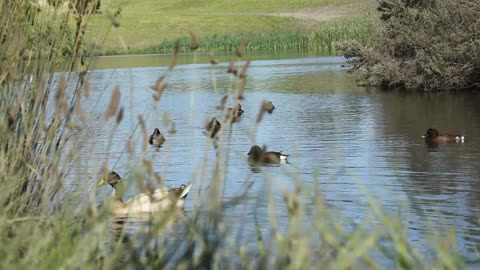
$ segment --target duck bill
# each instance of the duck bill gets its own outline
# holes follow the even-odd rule
[[[100,187],[107,184],[107,180],[106,182],[105,178],[102,178],[97,182],[96,187]]]

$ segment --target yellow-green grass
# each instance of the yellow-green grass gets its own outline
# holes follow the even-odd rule
[[[110,21],[105,14],[98,14],[90,18],[87,41],[95,44],[98,49],[96,54],[124,54],[151,51],[151,47],[164,47],[163,43],[170,43],[173,39],[188,37],[191,31],[207,43],[215,43],[216,37],[224,35],[233,36],[241,34],[252,33],[256,36],[263,36],[267,33],[281,33],[292,32],[293,36],[297,32],[309,33],[320,32],[327,28],[331,31],[334,24],[340,33],[334,34],[348,40],[357,39],[356,35],[352,36],[348,35],[359,28],[354,25],[354,31],[347,31],[341,30],[351,26],[353,21],[365,16],[365,10],[373,10],[372,0],[363,0],[356,2],[350,0],[332,1],[267,1],[260,4],[248,0],[232,1],[170,1],[159,3],[142,0],[134,2],[105,1],[102,6],[103,11],[122,9],[117,19],[120,25],[118,28],[112,27]],[[330,17],[318,11],[319,15],[315,18],[316,10],[328,5],[328,12],[334,13],[339,12]],[[297,10],[306,10],[311,13],[307,16],[296,16]],[[287,12],[280,15],[274,11]],[[269,43],[272,39],[266,39],[264,43]],[[360,11],[352,6],[360,6]],[[326,21],[319,21],[327,16]]]

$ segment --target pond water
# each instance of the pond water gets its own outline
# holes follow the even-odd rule
[[[444,93],[408,93],[393,91],[383,91],[359,87],[343,66],[345,59],[338,57],[297,57],[289,59],[265,60],[253,60],[247,72],[248,78],[245,90],[245,98],[241,103],[245,112],[240,122],[234,124],[231,130],[226,123],[220,134],[221,155],[229,158],[225,173],[225,200],[232,199],[253,183],[240,207],[231,207],[227,215],[243,233],[255,231],[254,213],[260,225],[268,222],[267,191],[273,189],[279,226],[286,226],[287,213],[282,194],[295,186],[291,173],[308,188],[313,188],[315,181],[325,203],[347,224],[361,223],[369,214],[367,194],[375,199],[387,212],[401,217],[404,230],[413,244],[423,251],[433,230],[444,235],[454,228],[462,255],[468,260],[478,259],[476,251],[480,246],[480,228],[477,223],[480,212],[480,94],[468,92]],[[123,68],[136,57],[101,58],[92,65],[103,69],[93,70],[88,75],[91,95],[88,105],[93,119],[102,118],[114,87],[118,85],[121,91],[121,103],[125,110],[124,120],[114,129],[114,122],[96,121],[86,130],[88,134],[82,152],[79,171],[97,173],[109,152],[108,164],[127,179],[135,166],[140,166],[142,155],[142,136],[136,115],[143,114],[149,135],[156,126],[165,133],[166,143],[159,149],[147,148],[146,157],[152,159],[154,171],[162,175],[166,185],[177,185],[193,181],[192,193],[196,194],[207,186],[217,153],[203,133],[205,120],[214,116],[223,120],[224,113],[215,109],[222,97],[229,94],[228,106],[232,106],[236,80],[226,72],[228,62],[213,66],[205,60],[197,64],[185,63],[176,66],[167,78],[168,86],[159,102],[153,101],[150,86],[167,70],[168,56],[148,56],[148,63],[138,67]],[[253,144],[266,145],[269,149],[289,154],[289,164],[264,168],[259,172],[250,169],[245,156]],[[425,144],[421,137],[430,126],[442,132],[465,134],[465,143],[444,144],[433,147]],[[265,114],[260,124],[255,123],[262,100],[271,100],[276,108],[272,114]],[[176,125],[176,134],[168,134],[163,119],[165,112]],[[185,213],[190,214],[199,196],[188,196]],[[130,137],[135,146],[132,156],[126,152],[126,143]],[[120,68],[113,68],[116,60]],[[240,69],[244,63],[237,63]]]

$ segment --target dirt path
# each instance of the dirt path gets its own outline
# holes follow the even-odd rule
[[[362,2],[364,3],[339,6],[337,5],[329,5],[324,7],[318,8],[313,8],[303,9],[291,11],[282,12],[264,13],[264,15],[276,16],[289,17],[305,20],[326,21],[350,15],[357,13],[363,13],[368,10],[372,10],[375,1]]]

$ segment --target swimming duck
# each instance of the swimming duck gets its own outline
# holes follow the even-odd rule
[[[267,101],[269,102],[264,102],[263,105],[264,112],[265,111],[269,113],[272,113],[275,108],[275,107],[271,101]]]
[[[244,111],[241,106],[241,104],[237,104],[234,108],[228,108],[227,114],[226,117],[226,121],[228,121],[232,123],[238,121]]]
[[[440,142],[444,143],[453,142],[464,142],[464,136],[462,135],[443,134],[439,134],[438,130],[434,128],[429,128],[426,132],[422,137],[424,138],[426,142],[431,142],[440,143]]]
[[[192,185],[190,184],[187,185],[183,184],[179,187],[175,188],[167,187],[163,189],[156,189],[152,194],[142,193],[131,198],[124,202],[123,200],[124,188],[124,181],[116,171],[111,171],[98,182],[97,186],[102,186],[108,183],[113,189],[114,200],[112,201],[113,213],[116,217],[123,217],[147,214],[163,210],[167,210],[174,206],[180,208],[184,207],[185,200]]]
[[[160,130],[157,128],[156,127],[151,135],[150,134],[149,140],[149,144],[154,146],[159,147],[165,142],[165,138],[163,134],[161,134]]]
[[[248,154],[248,160],[250,163],[261,164],[276,164],[289,162],[287,160],[288,155],[284,154],[282,154],[281,150],[280,152],[276,152],[272,151],[267,152],[265,148],[263,149],[258,146],[259,145],[256,145],[252,146]]]
[[[219,121],[214,117],[210,121],[206,123],[205,127],[208,133],[208,134],[211,138],[215,138],[216,134],[218,133],[221,128],[221,125]]]
[[[228,108],[228,115],[233,115],[235,117],[240,117],[244,112],[244,111],[241,106],[241,104],[236,104],[238,105],[233,108]]]

